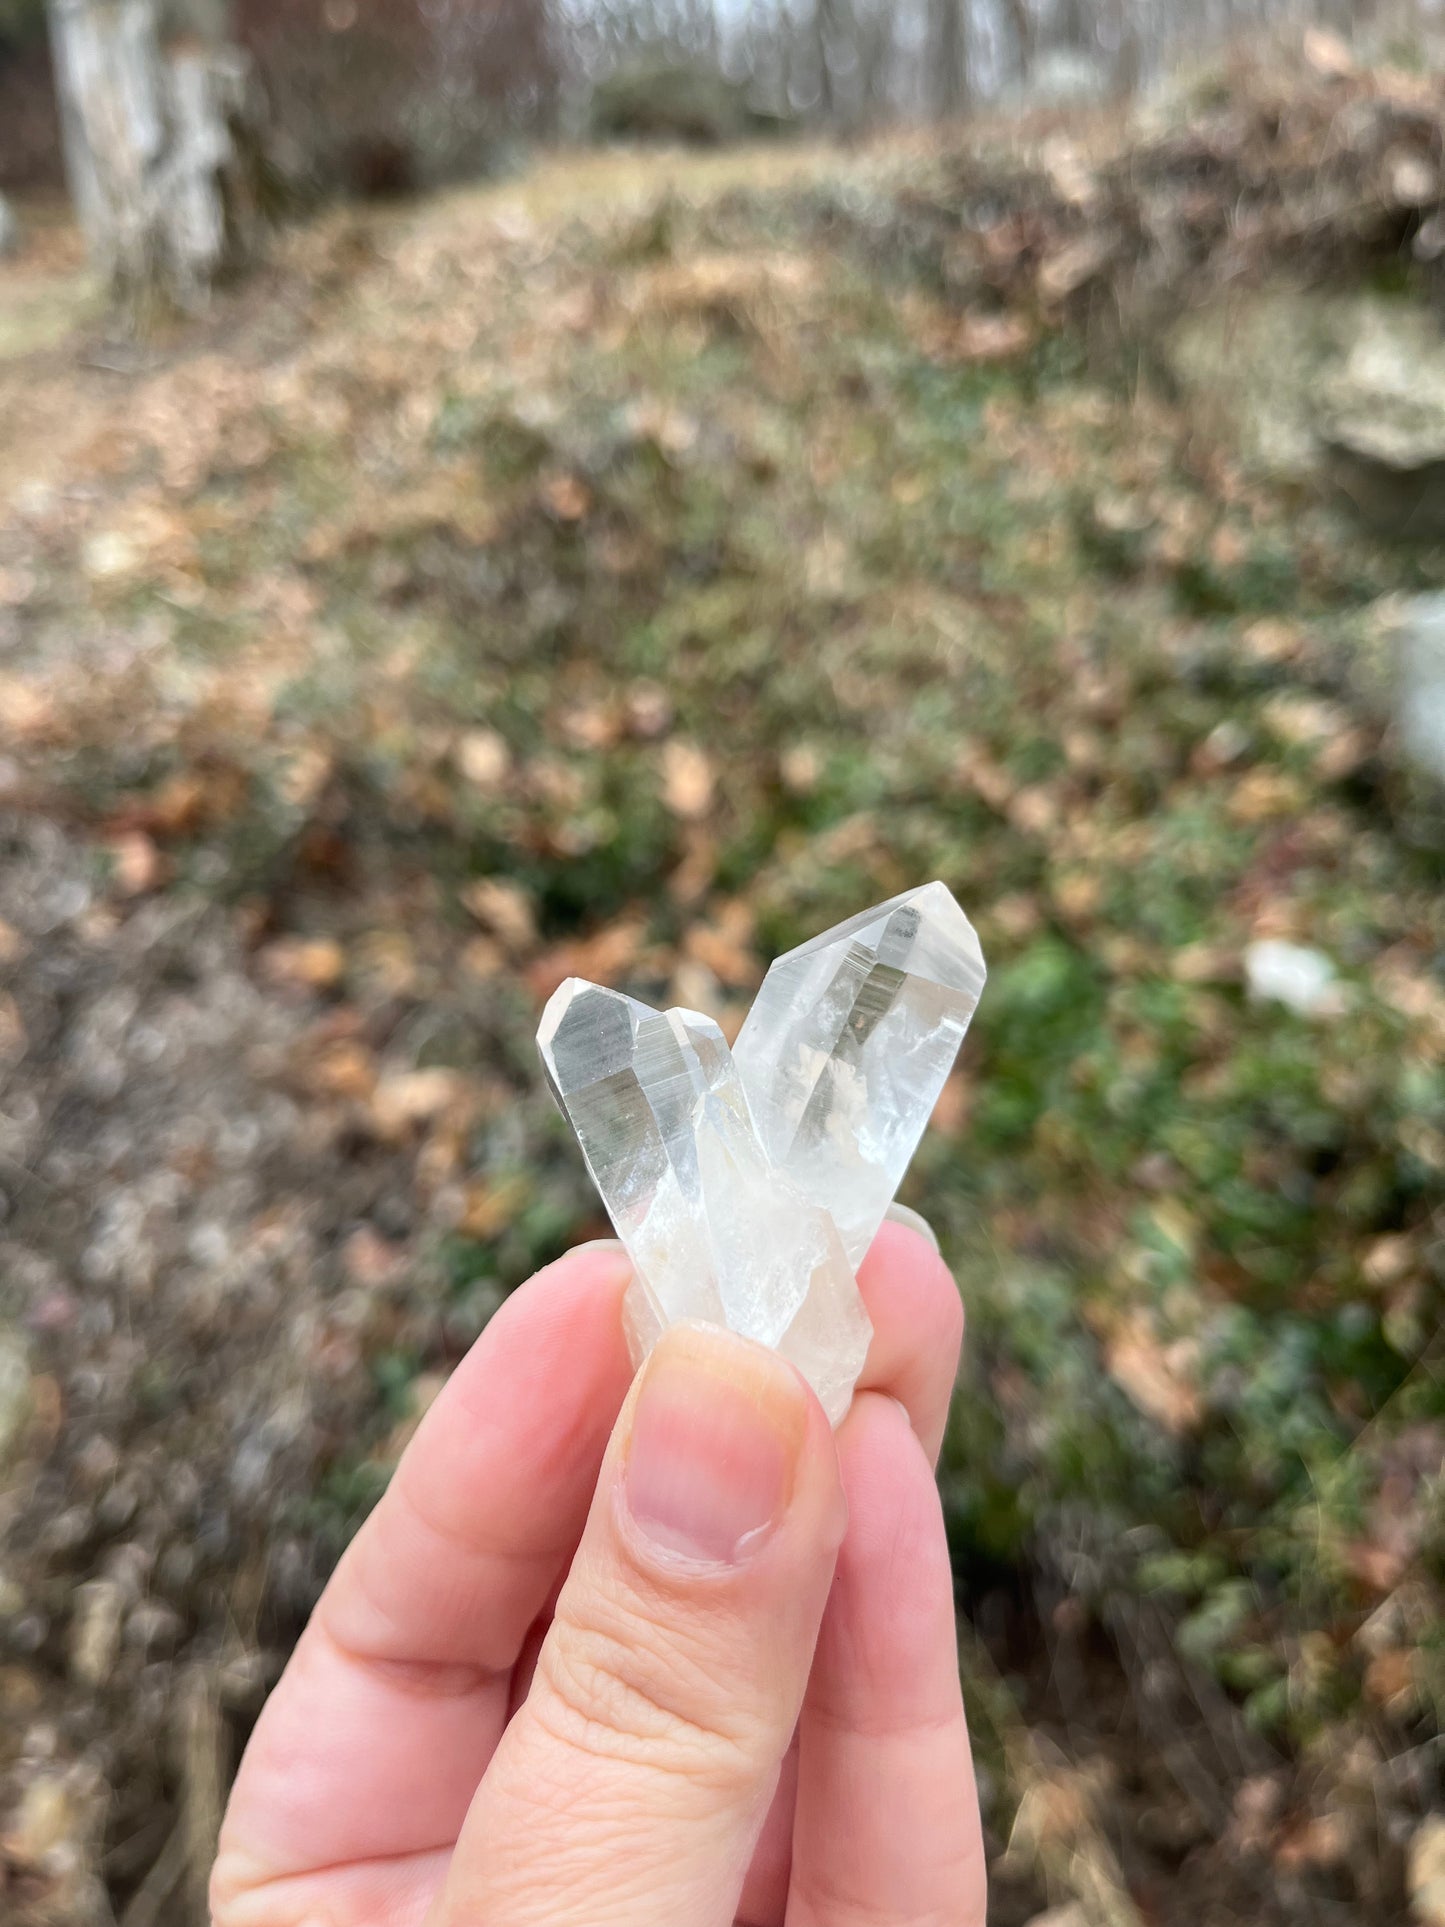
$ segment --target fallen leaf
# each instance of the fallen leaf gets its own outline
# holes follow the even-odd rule
[[[432,1121],[448,1110],[464,1096],[467,1088],[466,1080],[455,1070],[443,1066],[386,1074],[376,1082],[369,1106],[371,1122],[380,1136],[391,1141],[401,1139],[414,1129]]]
[[[558,725],[561,733],[572,748],[597,751],[613,747],[621,732],[621,719],[614,704],[605,700],[574,704],[564,711]]]
[[[468,940],[463,947],[459,960],[462,968],[468,975],[479,981],[491,981],[507,968],[505,953],[497,942],[490,937],[479,935]]]
[[[462,1210],[456,1228],[466,1236],[479,1240],[490,1240],[508,1227],[529,1199],[532,1189],[530,1180],[523,1174],[515,1174],[494,1181],[478,1180],[466,1186]]]
[[[335,1098],[365,1100],[371,1093],[376,1083],[376,1069],[372,1052],[358,1040],[342,1038],[323,1046],[312,1061],[305,1081],[315,1092]]]
[[[558,520],[571,523],[582,520],[590,510],[592,499],[591,492],[580,478],[570,472],[549,477],[542,485],[542,498],[550,513]]]
[[[465,781],[482,790],[490,791],[499,787],[507,776],[511,763],[511,753],[505,738],[495,730],[483,728],[466,732],[459,740],[456,752],[457,769]]]
[[[1426,1817],[1416,1828],[1409,1843],[1407,1883],[1413,1913],[1423,1927],[1445,1927],[1445,1816],[1438,1813]]]
[[[528,949],[535,943],[537,934],[531,898],[523,886],[499,876],[474,880],[459,893],[462,904],[480,923],[508,949],[514,952]]]
[[[648,927],[640,916],[621,919],[587,937],[562,943],[540,954],[527,967],[524,974],[529,989],[538,1002],[545,1002],[564,980],[574,976],[613,986],[631,970],[641,951]]]
[[[967,1125],[971,1101],[970,1089],[962,1072],[954,1071],[947,1079],[934,1106],[929,1126],[946,1139],[953,1140],[961,1136]]]
[[[1061,302],[1098,277],[1113,258],[1117,248],[1116,238],[1106,231],[1090,231],[1063,245],[1047,256],[1038,269],[1035,285],[1040,300],[1046,305]]]
[[[116,894],[124,898],[130,898],[151,892],[164,882],[168,873],[168,865],[152,839],[141,831],[133,831],[112,839],[108,847],[112,861],[111,882]]]
[[[386,1238],[372,1226],[362,1225],[347,1238],[341,1249],[342,1265],[349,1282],[368,1290],[380,1289],[399,1281],[408,1272],[410,1257],[406,1246]]]
[[[685,821],[695,821],[707,816],[714,798],[715,777],[711,760],[699,746],[684,739],[673,739],[666,744],[662,753],[663,799],[669,809]]]
[[[1397,1648],[1376,1654],[1366,1667],[1363,1682],[1365,1696],[1372,1702],[1397,1718],[1408,1718],[1417,1704],[1419,1692],[1415,1655],[1409,1649]]]
[[[260,954],[258,961],[263,974],[272,982],[283,986],[295,986],[313,990],[323,990],[335,987],[342,979],[345,969],[345,955],[340,944],[331,939],[282,938],[267,946]]]
[[[961,363],[989,366],[1013,359],[1032,347],[1036,338],[1036,328],[1026,317],[1016,313],[982,314],[964,314],[953,331],[943,352]]]
[[[661,685],[644,679],[631,684],[625,693],[624,708],[628,728],[634,736],[644,739],[655,739],[664,733],[672,721],[673,709],[670,697]]]
[[[1326,79],[1343,79],[1356,72],[1356,62],[1348,44],[1340,34],[1326,27],[1314,26],[1305,31],[1302,44],[1305,60],[1315,73]]]
[[[0,1063],[11,1064],[23,1057],[28,1046],[28,1035],[17,1003],[9,993],[0,992]]]
[[[1189,1374],[1196,1360],[1196,1348],[1186,1340],[1164,1345],[1158,1338],[1146,1313],[1127,1313],[1105,1343],[1105,1359],[1110,1374],[1140,1410],[1173,1436],[1180,1436],[1196,1428],[1203,1414],[1199,1393]]]
[[[699,924],[691,927],[684,936],[683,949],[687,957],[704,965],[722,984],[735,989],[751,989],[760,981],[762,973],[758,960],[746,943],[716,924]]]

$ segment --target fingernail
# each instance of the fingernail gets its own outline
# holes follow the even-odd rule
[[[638,1529],[661,1550],[714,1564],[734,1564],[750,1550],[787,1507],[807,1424],[806,1394],[792,1369],[760,1347],[711,1328],[683,1326],[666,1333],[647,1362],[635,1408],[623,1479],[626,1502]]]
[[[890,1205],[885,1215],[888,1220],[903,1225],[924,1237],[936,1252],[940,1251],[939,1239],[929,1223],[918,1211],[896,1202]]]

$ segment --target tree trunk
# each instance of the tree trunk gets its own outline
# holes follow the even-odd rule
[[[117,297],[135,312],[165,302],[192,309],[201,302],[221,272],[249,252],[256,230],[253,131],[244,58],[233,49],[193,34],[162,43],[154,0],[48,0],[66,162],[73,200],[94,260],[110,280]]]
[[[930,41],[933,64],[932,87],[932,105],[936,118],[947,120],[957,114],[966,101],[968,89],[966,26],[964,15],[964,0],[932,0]]]

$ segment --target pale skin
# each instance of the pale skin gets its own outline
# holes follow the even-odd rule
[[[983,1927],[985,1886],[978,1806],[958,1679],[950,1570],[933,1475],[963,1337],[960,1298],[942,1262],[918,1231],[886,1224],[859,1273],[876,1332],[853,1408],[836,1434],[793,1369],[757,1345],[698,1326],[669,1332],[634,1383],[620,1319],[628,1265],[617,1246],[582,1247],[514,1293],[429,1410],[379,1504],[343,1558],[255,1730],[229,1804],[212,1884],[213,1927],[803,1927]]]

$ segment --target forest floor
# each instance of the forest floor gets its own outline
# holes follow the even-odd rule
[[[326,1572],[443,1376],[514,1283],[601,1223],[576,1151],[542,1091],[531,1038],[545,995],[574,971],[737,1020],[771,955],[901,886],[941,875],[976,920],[991,970],[984,1004],[903,1195],[935,1222],[967,1299],[971,1336],[943,1475],[1001,1927],[1068,1904],[1077,1927],[1404,1921],[1428,1864],[1439,1771],[1445,995],[1441,862],[1367,677],[1394,595],[1445,584],[1445,550],[1386,548],[1319,489],[1271,481],[1181,402],[1028,304],[964,311],[894,242],[898,206],[936,159],[909,147],[553,160],[520,182],[317,219],[206,318],[140,349],[107,342],[61,239],[49,268],[0,267],[0,1912],[8,1922],[193,1927],[226,1773]],[[1313,1016],[1245,994],[1246,947],[1267,936],[1318,948],[1338,975]],[[45,304],[57,325],[6,347],[5,313]]]

